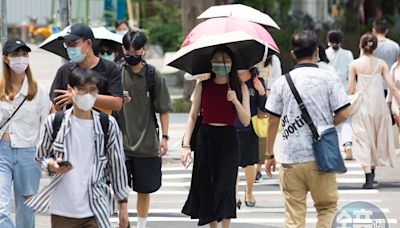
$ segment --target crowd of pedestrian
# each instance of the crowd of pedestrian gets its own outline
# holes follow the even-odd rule
[[[313,131],[303,114],[306,109],[320,136],[327,129],[336,127],[340,134],[340,144],[347,160],[356,160],[363,168],[365,175],[364,189],[376,188],[375,171],[378,166],[396,167],[395,138],[400,122],[400,70],[399,45],[386,37],[388,26],[385,20],[376,20],[371,32],[363,35],[359,42],[360,56],[354,60],[352,52],[342,48],[344,37],[340,30],[331,30],[327,35],[328,49],[324,47],[314,31],[298,29],[291,38],[291,55],[296,62],[295,67],[283,76],[278,55],[271,55],[250,69],[240,69],[240,62],[233,50],[226,45],[217,46],[208,60],[209,69],[205,77],[198,77],[182,144],[181,164],[187,167],[193,162],[191,185],[182,213],[198,220],[198,226],[229,227],[243,201],[238,197],[239,167],[244,169],[246,181],[244,204],[252,208],[257,204],[253,192],[254,183],[263,181],[261,167],[264,163],[267,176],[271,176],[279,161],[279,184],[284,198],[286,227],[304,227],[307,208],[307,193],[311,193],[318,216],[317,227],[330,227],[338,205],[338,190],[335,172],[320,172],[313,145]],[[0,82],[0,228],[35,228],[35,212],[48,212],[51,216],[51,226],[56,228],[73,227],[111,227],[109,217],[117,211],[121,228],[130,226],[128,219],[128,199],[131,191],[136,191],[137,227],[146,227],[150,204],[150,195],[160,189],[162,182],[162,157],[168,153],[168,134],[171,100],[165,79],[156,67],[145,61],[147,38],[143,32],[130,29],[126,21],[116,21],[115,28],[117,33],[123,35],[121,47],[103,40],[97,45],[91,28],[83,23],[73,24],[67,34],[58,38],[66,50],[70,61],[61,66],[56,73],[48,96],[43,86],[36,82],[29,66],[29,46],[19,39],[8,39],[3,48],[3,73]],[[50,181],[44,188],[38,189],[42,170],[51,177]],[[282,139],[281,151],[274,151],[274,145],[279,131]],[[268,122],[260,135],[255,124],[263,119]],[[12,197],[15,201],[15,223],[11,219]],[[302,103],[298,104],[294,88],[301,97]]]

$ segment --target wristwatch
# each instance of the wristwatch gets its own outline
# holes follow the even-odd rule
[[[162,138],[167,140],[168,141],[169,140],[169,136],[168,135],[164,135],[163,133]]]
[[[266,155],[263,157],[267,160],[271,160],[274,159],[274,154],[270,155]]]

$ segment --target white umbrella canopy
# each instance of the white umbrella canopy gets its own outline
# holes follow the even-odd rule
[[[248,6],[240,4],[231,4],[229,5],[225,5],[213,6],[204,11],[201,15],[198,16],[198,19],[206,19],[218,17],[233,17],[253,22],[280,30],[280,28],[277,24],[269,15],[262,12],[258,10]]]
[[[69,58],[66,49],[63,45],[63,41],[62,40],[58,40],[58,37],[66,35],[68,31],[70,28],[70,26],[67,26],[61,31],[57,33],[53,34],[44,41],[41,43],[39,47],[62,57],[68,60],[69,60]],[[102,40],[108,40],[113,42],[120,50],[118,51],[122,52],[122,47],[121,48],[122,40],[123,36],[112,32],[108,30],[104,27],[98,27],[96,28],[91,28],[94,36],[96,44],[94,44],[94,46]]]

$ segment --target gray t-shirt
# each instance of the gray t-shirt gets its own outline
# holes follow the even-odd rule
[[[374,56],[379,58],[383,60],[387,63],[389,70],[391,67],[396,61],[399,55],[400,51],[399,45],[395,42],[387,38],[383,40],[378,40],[378,44],[376,49],[373,54]],[[383,76],[382,78],[382,82],[384,86],[385,91],[387,88],[386,82],[385,82]]]
[[[303,101],[312,119],[315,126],[319,129],[326,128],[333,125],[333,113],[336,113],[350,105],[343,85],[337,74],[324,70],[320,69],[314,64],[297,65],[290,73],[295,86]],[[303,119],[298,105],[289,87],[285,77],[279,77],[272,87],[270,94],[267,100],[266,107],[268,113],[281,118],[282,122],[282,135],[281,158],[280,162],[289,164],[298,163],[302,163],[315,160],[312,147],[313,140],[311,131]]]

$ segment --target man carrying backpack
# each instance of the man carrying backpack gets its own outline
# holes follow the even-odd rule
[[[39,193],[26,201],[27,206],[42,213],[48,209],[51,216],[51,228],[69,228],[73,227],[102,228],[112,228],[108,218],[112,212],[112,205],[111,186],[115,197],[119,204],[119,228],[128,228],[128,219],[127,200],[131,190],[128,186],[122,140],[122,135],[114,118],[106,114],[92,110],[98,94],[98,85],[101,77],[94,71],[87,69],[77,68],[70,74],[68,90],[72,95],[73,108],[52,114],[46,119],[44,134],[36,155],[36,160],[41,163],[42,168],[48,171],[52,178],[49,184],[42,189]]]
[[[168,147],[168,139],[169,111],[171,108],[171,102],[167,86],[165,80],[158,71],[155,70],[154,66],[148,64],[141,58],[145,53],[145,45],[147,40],[143,32],[137,31],[130,31],[123,38],[123,46],[126,63],[122,70],[123,89],[128,92],[131,99],[129,102],[125,102],[122,109],[119,113],[120,123],[124,138],[124,151],[125,151],[129,185],[133,190],[137,192],[137,213],[138,219],[137,227],[141,228],[145,227],[147,218],[150,200],[150,194],[158,190],[161,186],[161,157],[167,153]],[[160,113],[160,117],[162,137],[161,143],[159,139],[159,131],[155,112]]]

